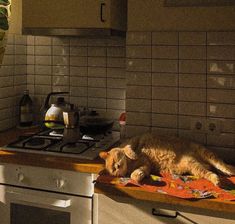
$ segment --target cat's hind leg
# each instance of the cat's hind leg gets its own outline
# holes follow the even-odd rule
[[[201,157],[202,159],[207,162],[220,171],[224,174],[230,176],[235,175],[235,167],[225,164],[222,160],[217,157],[214,153],[207,149],[203,147],[202,147],[200,151],[200,148],[198,153],[202,156]]]
[[[220,181],[218,175],[208,170],[206,165],[206,163],[204,167],[204,163],[200,162],[199,162],[196,160],[193,159],[189,162],[188,167],[188,171],[192,174],[200,178],[204,178],[210,181],[215,185],[219,185]]]

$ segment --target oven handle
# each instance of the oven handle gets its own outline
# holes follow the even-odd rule
[[[56,207],[63,208],[67,208],[71,206],[71,199],[61,199],[49,197],[44,197],[36,195],[29,194],[25,194],[17,192],[11,191],[6,191],[16,200],[24,202],[34,203],[39,205],[43,205]]]

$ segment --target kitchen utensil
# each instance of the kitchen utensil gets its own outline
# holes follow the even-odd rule
[[[107,118],[108,117],[104,115],[102,116],[98,113],[95,111],[90,111],[88,114],[81,117],[80,120],[79,124],[81,133],[86,134],[101,134],[105,133],[111,129],[113,125],[114,121],[114,120]]]
[[[72,104],[70,104],[70,110],[66,111],[63,111],[63,120],[66,128],[76,128],[78,125],[79,119],[79,115],[78,110],[77,112],[74,108],[74,105]]]
[[[64,111],[63,114],[63,118],[65,126],[63,134],[63,140],[64,144],[66,142],[73,143],[77,141],[80,137],[80,133],[78,125],[79,119],[79,112],[74,109],[74,105],[72,103],[70,106],[70,110],[68,111]]]
[[[65,112],[68,108],[69,103],[68,105],[67,101],[66,103],[63,97],[58,97],[56,101],[56,103],[50,105],[49,107],[49,103],[51,96],[56,95],[68,94],[68,92],[52,92],[48,94],[43,108],[44,112],[43,111],[44,117],[44,123],[46,127],[54,129],[60,129],[64,128],[63,113],[64,110]]]

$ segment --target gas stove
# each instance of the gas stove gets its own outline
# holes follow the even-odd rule
[[[69,142],[63,140],[63,131],[57,131],[45,130],[47,131],[42,131],[30,136],[21,136],[15,141],[2,148],[5,150],[12,151],[18,151],[23,152],[45,154],[50,154],[58,156],[62,156],[78,158],[92,160],[99,156],[98,155],[100,151],[107,150],[116,144],[120,139],[120,133],[115,131],[109,132],[103,134],[95,135],[83,135],[75,141]]]

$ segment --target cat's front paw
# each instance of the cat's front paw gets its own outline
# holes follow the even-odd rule
[[[145,174],[142,170],[138,169],[132,172],[130,178],[131,176],[131,179],[137,182],[141,182],[145,176]]]

